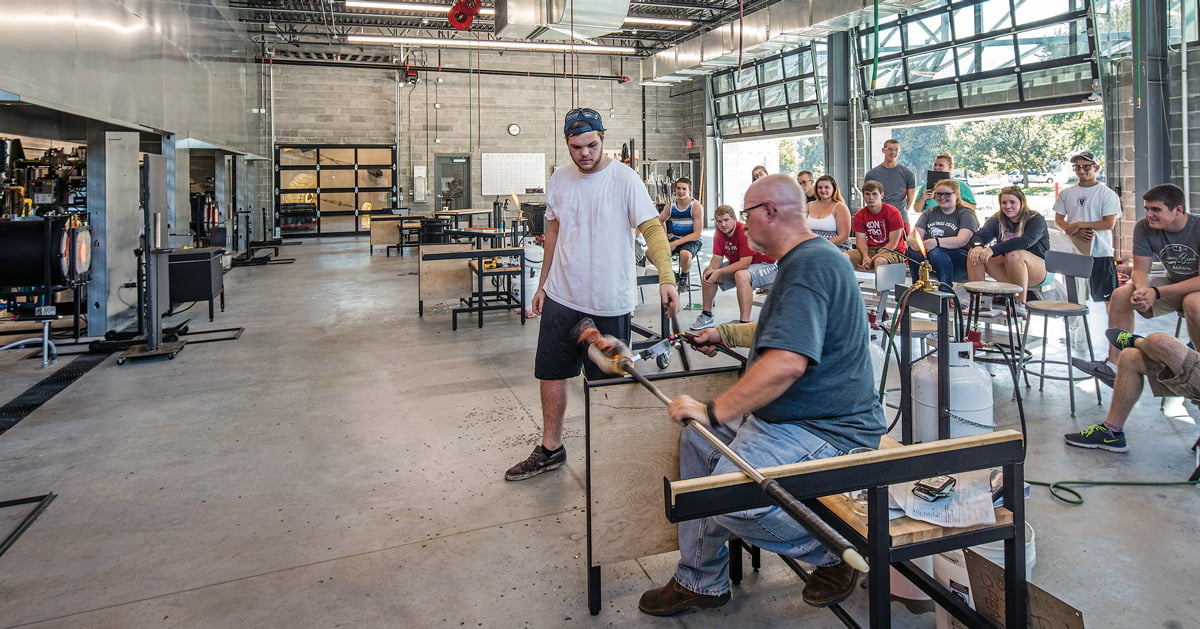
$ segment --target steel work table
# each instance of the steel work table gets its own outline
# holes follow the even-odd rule
[[[457,330],[457,317],[463,313],[478,313],[478,327],[483,328],[483,313],[487,311],[508,310],[519,307],[521,316],[521,324],[525,324],[526,315],[523,296],[526,290],[526,271],[524,248],[481,249],[424,253],[421,257],[423,261],[455,260],[465,260],[473,281],[470,296],[460,299],[460,306],[452,309],[452,329]],[[517,266],[483,269],[482,259],[494,257],[516,257],[520,260]],[[502,290],[485,290],[485,279],[503,278],[506,287]],[[512,281],[514,277],[519,277],[521,293],[519,297],[513,294]],[[419,315],[423,317],[424,307],[423,300],[419,305]]]

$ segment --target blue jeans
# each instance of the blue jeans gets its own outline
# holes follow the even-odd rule
[[[837,565],[841,561],[830,553],[790,516],[779,507],[771,506],[681,522],[678,526],[680,558],[675,575],[676,582],[691,591],[707,595],[720,595],[730,591],[727,542],[731,532],[746,541],[767,551],[787,555],[817,566]],[[842,451],[795,424],[770,424],[750,416],[745,420],[729,422],[713,429],[714,433],[754,467],[765,467],[839,455]],[[680,459],[681,477],[685,479],[740,471],[692,428],[681,433]]]
[[[968,248],[949,249],[937,247],[929,251],[928,260],[938,281],[951,286],[956,281],[964,281],[967,276],[966,270]],[[910,258],[909,264],[912,277],[915,281],[918,276],[919,263],[926,259],[917,248],[910,247],[908,251]]]

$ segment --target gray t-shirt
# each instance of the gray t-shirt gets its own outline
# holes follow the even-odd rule
[[[1135,224],[1133,239],[1133,255],[1146,257],[1155,256],[1163,264],[1170,282],[1175,283],[1197,276],[1200,269],[1200,216],[1189,215],[1187,223],[1183,229],[1177,232],[1168,232],[1150,227],[1144,217]]]
[[[904,200],[907,189],[916,189],[916,181],[914,173],[903,165],[899,164],[892,168],[888,168],[880,164],[866,172],[865,180],[876,180],[884,186],[883,201],[900,209],[902,213],[907,212],[909,206]]]
[[[849,259],[827,240],[818,237],[801,242],[778,261],[778,274],[761,312],[750,356],[752,363],[763,349],[780,349],[804,355],[809,361],[805,373],[775,400],[754,411],[755,417],[771,423],[794,422],[843,451],[858,447],[878,448],[879,436],[885,432],[885,419],[876,395],[868,347],[868,327],[865,309]]]
[[[918,229],[924,229],[928,238],[946,238],[956,236],[959,230],[964,228],[974,232],[980,231],[978,219],[974,211],[968,208],[960,208],[949,214],[945,214],[939,209],[926,210],[920,216],[914,226]]]

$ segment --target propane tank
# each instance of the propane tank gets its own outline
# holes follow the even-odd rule
[[[526,237],[521,241],[525,252],[525,293],[521,294],[520,283],[514,283],[514,291],[523,301],[527,317],[531,316],[530,311],[532,300],[539,284],[544,254],[544,249],[536,243],[536,239],[532,237]]]
[[[949,343],[950,432],[950,438],[986,433],[996,429],[993,414],[993,396],[991,379],[987,371],[973,362],[972,343]],[[937,359],[935,354],[915,364],[912,370],[914,409],[914,429],[917,442],[928,442],[938,440],[937,388],[938,384]]]
[[[886,357],[884,346],[886,336],[882,330],[869,329],[869,352],[873,369],[874,381],[875,385],[874,389],[877,393],[883,373],[883,368]],[[892,360],[888,361],[887,380],[887,386],[891,388],[900,386],[898,361],[894,355]]]

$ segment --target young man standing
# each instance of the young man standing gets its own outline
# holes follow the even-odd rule
[[[927,183],[922,183],[916,194],[918,211],[933,209],[938,205],[933,195],[933,188],[927,188]],[[977,203],[972,189],[964,181],[960,181],[960,201],[962,205],[972,210],[977,210]],[[932,168],[933,172],[940,172],[951,173],[953,169],[953,157],[948,153],[943,153],[935,157]]]
[[[679,289],[686,289],[690,282],[690,269],[693,259],[698,256],[702,246],[701,235],[705,223],[703,206],[692,197],[692,185],[690,179],[682,177],[674,182],[675,199],[660,213],[659,218],[665,226],[672,255],[678,255],[680,271],[676,279]]]
[[[902,214],[897,208],[883,201],[883,186],[879,181],[869,180],[863,184],[862,193],[866,206],[854,215],[851,228],[856,234],[855,249],[845,253],[858,271],[869,271],[875,267],[888,264],[899,264],[904,262],[903,254],[906,249],[904,240],[905,226]],[[883,250],[884,246],[892,251]]]
[[[1184,313],[1189,335],[1194,344],[1200,342],[1200,217],[1189,214],[1184,206],[1184,191],[1172,184],[1163,184],[1149,189],[1143,196],[1145,216],[1136,223],[1133,236],[1133,265],[1130,281],[1113,292],[1108,311],[1109,327],[1130,331],[1134,329],[1134,311],[1145,318],[1180,312]],[[1111,346],[1107,361],[1087,361],[1076,359],[1075,364],[1082,370],[1113,386],[1120,348]],[[1166,276],[1150,277],[1150,271],[1155,257],[1164,265]]]
[[[520,481],[560,467],[567,462],[562,430],[567,400],[567,379],[577,376],[586,363],[588,378],[599,378],[604,376],[589,360],[584,359],[575,339],[568,334],[580,319],[591,316],[600,331],[630,343],[631,314],[637,302],[636,277],[634,266],[634,227],[640,231],[647,242],[647,255],[659,271],[659,288],[662,305],[672,314],[678,309],[678,295],[670,266],[670,250],[655,207],[637,173],[604,154],[604,129],[601,117],[594,109],[572,109],[565,117],[564,136],[574,167],[558,168],[552,176],[546,194],[544,269],[530,307],[535,315],[542,315],[534,371],[539,383],[543,425],[542,441],[527,458],[506,471],[505,480]]]
[[[1089,282],[1091,300],[1107,302],[1118,285],[1114,258],[1113,238],[1112,231],[1121,213],[1120,201],[1116,193],[1098,181],[1099,167],[1092,152],[1085,151],[1072,156],[1070,161],[1078,181],[1077,185],[1062,190],[1054,205],[1056,223],[1071,239],[1080,253],[1094,257],[1093,269]]]
[[[714,211],[717,229],[714,239],[713,257],[702,275],[703,310],[691,327],[692,331],[715,327],[712,311],[718,286],[724,291],[736,287],[740,319],[731,323],[749,323],[755,289],[769,286],[774,280],[777,268],[775,259],[752,249],[742,224],[735,219],[732,207],[723,204]]]
[[[884,188],[883,202],[893,206],[900,210],[904,216],[910,210],[916,197],[916,183],[914,174],[911,170],[897,162],[900,151],[900,143],[894,139],[887,139],[882,147],[883,161],[866,173],[865,179],[880,182]]]

